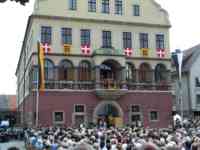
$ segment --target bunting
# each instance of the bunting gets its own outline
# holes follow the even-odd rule
[[[91,49],[89,45],[81,45],[81,51],[83,55],[90,55],[91,51]]]
[[[147,57],[149,56],[149,49],[147,48],[141,48],[140,51],[141,49],[141,54],[142,56]]]
[[[63,45],[64,51],[64,55],[69,55],[71,52],[71,45],[69,44],[65,44]]]
[[[165,49],[161,48],[158,48],[157,51],[157,56],[160,58],[164,58],[165,56]]]
[[[51,46],[47,43],[43,43],[45,44],[40,44],[42,49],[45,55],[46,54],[47,54],[51,52]]]
[[[128,48],[124,49],[124,51],[125,55],[129,57],[132,56],[133,50],[132,48]]]

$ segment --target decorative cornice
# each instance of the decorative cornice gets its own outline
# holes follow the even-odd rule
[[[170,28],[171,26],[172,25],[159,24],[147,23],[143,22],[139,23],[135,22],[129,22],[113,20],[105,20],[95,19],[81,18],[75,17],[77,18],[72,17],[56,16],[40,15],[32,15],[33,18],[37,19],[41,19],[56,20],[73,21],[85,21],[89,22],[102,23],[122,25],[133,25],[137,26],[150,27],[155,27]]]

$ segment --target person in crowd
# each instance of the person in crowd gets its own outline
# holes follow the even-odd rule
[[[196,150],[200,149],[200,120],[187,120],[186,125],[176,126],[175,130],[174,128],[161,129],[155,129],[145,128],[141,126],[137,127],[135,126],[119,128],[113,127],[106,127],[99,125],[98,127],[94,127],[90,128],[85,125],[78,126],[80,128],[62,127],[49,127],[33,128],[29,128],[25,130],[25,137],[28,139],[24,140],[29,143],[34,150],[43,150],[47,149],[54,150],[91,150]]]

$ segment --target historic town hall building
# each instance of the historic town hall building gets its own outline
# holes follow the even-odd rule
[[[104,120],[109,124],[118,126],[139,123],[145,126],[156,127],[166,127],[171,124],[172,100],[170,84],[170,80],[171,60],[169,44],[169,31],[170,25],[167,12],[158,4],[153,0],[36,0],[33,14],[29,18],[18,64],[16,72],[17,80],[17,96],[19,109],[21,112],[21,121],[25,124],[34,125],[36,118],[38,105],[38,120],[39,125],[77,125],[81,123],[98,123],[99,120]],[[40,41],[45,54],[44,63],[45,89],[37,95],[38,67],[38,60],[37,41]]]

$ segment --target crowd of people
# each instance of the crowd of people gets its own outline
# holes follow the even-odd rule
[[[33,128],[27,128],[25,131],[26,143],[27,149],[42,150],[105,150],[196,150],[200,149],[200,121],[197,120],[185,121],[181,124],[177,122],[175,128],[159,129],[154,129],[131,126],[133,127],[116,128],[114,127],[106,128],[105,126],[99,127],[88,128],[82,125],[78,128],[49,127]]]

